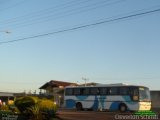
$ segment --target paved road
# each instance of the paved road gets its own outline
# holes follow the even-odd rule
[[[122,113],[112,112],[102,112],[86,111],[82,111],[66,110],[60,110],[58,113],[59,118],[61,118],[61,120],[160,120],[160,116],[155,116],[154,118],[152,117],[153,118],[149,117],[140,117],[142,116],[135,118],[132,117],[136,117],[132,114],[134,113],[120,114]]]
[[[99,112],[84,111],[83,112],[81,111],[82,112],[76,111],[60,111],[58,116],[63,120],[108,120],[106,119],[111,120],[113,120],[113,115],[104,113],[105,112],[101,112],[97,113]]]

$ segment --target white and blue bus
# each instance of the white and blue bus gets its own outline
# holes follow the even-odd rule
[[[151,101],[149,88],[148,88],[144,86],[131,85],[119,84],[107,84],[109,85],[91,86],[74,86],[76,87],[70,86],[65,88],[64,102],[66,108],[75,108],[78,110],[86,109],[99,110],[110,110],[108,111],[118,110],[122,112],[127,111],[133,111],[146,110],[150,110],[151,108]]]

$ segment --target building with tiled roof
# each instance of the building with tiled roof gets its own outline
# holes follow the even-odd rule
[[[41,86],[39,89],[45,89],[45,90],[49,87],[53,87],[51,88],[58,87],[64,87],[74,85],[78,85],[75,83],[67,82],[55,80],[52,80],[48,82]]]
[[[63,101],[64,92],[64,88],[67,86],[77,86],[77,84],[75,83],[62,81],[54,80],[49,80],[51,81],[47,82],[39,88],[40,90],[40,95],[42,95],[54,97],[54,100],[59,104],[61,104]]]

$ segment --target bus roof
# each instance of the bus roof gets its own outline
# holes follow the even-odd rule
[[[139,87],[144,87],[146,86],[139,85],[134,85],[121,83],[118,83],[114,84],[101,84],[94,86],[68,86],[64,88],[76,88],[89,87],[118,87],[126,86],[130,87],[128,86]],[[148,87],[146,87],[146,88],[147,88]]]

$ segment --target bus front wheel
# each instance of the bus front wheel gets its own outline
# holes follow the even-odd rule
[[[119,111],[122,112],[126,112],[127,110],[127,108],[125,104],[120,104],[119,107]]]
[[[79,101],[76,105],[76,109],[79,111],[82,110],[82,105]]]

